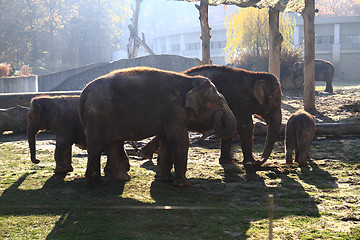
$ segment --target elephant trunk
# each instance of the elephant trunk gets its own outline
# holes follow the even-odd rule
[[[264,150],[262,155],[261,164],[263,164],[269,157],[273,149],[275,143],[278,137],[280,131],[281,125],[281,111],[280,113],[274,114],[275,115],[269,118],[271,119],[266,119],[267,124],[268,124]]]
[[[234,115],[228,106],[225,111],[222,110],[217,112],[214,116],[214,128],[215,132],[219,135],[219,137],[226,140],[226,139],[230,139],[232,138],[236,128],[236,120]]]
[[[33,163],[37,164],[40,162],[37,158],[36,160],[36,140],[35,140],[38,129],[36,129],[30,126],[28,126],[27,130],[27,134],[28,140],[30,151],[31,160]]]

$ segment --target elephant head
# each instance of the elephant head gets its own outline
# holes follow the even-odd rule
[[[218,92],[214,84],[206,80],[204,83],[188,92],[185,99],[185,107],[193,110],[195,114],[195,121],[201,124],[207,125],[209,129],[214,128],[215,132],[222,138],[227,139],[232,138],[236,127],[236,120],[234,115],[230,109],[223,95]]]
[[[297,78],[299,76],[303,74],[303,63],[301,62],[295,62],[292,68],[292,70],[291,74],[293,78]]]
[[[303,83],[303,63],[301,62],[295,62],[292,68],[291,73],[291,80],[294,86],[296,87],[300,87]]]
[[[256,110],[257,115],[261,117],[267,124],[267,133],[266,137],[264,150],[262,156],[261,163],[264,163],[269,157],[271,153],[277,138],[280,131],[282,119],[281,106],[281,100],[282,96],[281,87],[279,82],[275,76],[270,80],[257,80],[254,86],[253,94],[257,101],[259,105],[257,112]]]
[[[38,164],[40,161],[36,159],[36,146],[35,139],[37,134],[39,130],[43,130],[47,129],[47,126],[46,119],[43,113],[44,113],[44,107],[45,109],[44,103],[39,100],[38,98],[35,98],[31,100],[30,109],[27,116],[27,136],[30,150],[31,160],[33,163]]]

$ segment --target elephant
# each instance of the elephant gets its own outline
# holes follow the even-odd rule
[[[281,109],[281,102],[282,94],[280,82],[274,75],[269,73],[248,71],[243,69],[224,66],[208,65],[203,65],[186,70],[184,73],[188,75],[201,75],[209,78],[215,85],[220,93],[222,93],[236,118],[237,124],[237,130],[244,158],[243,163],[248,166],[255,163],[261,165],[269,158],[280,130],[282,118]],[[253,134],[254,126],[252,116],[254,113],[268,124],[264,150],[260,161],[255,160],[252,153],[253,145]],[[221,153],[219,161],[220,164],[226,164],[234,161],[230,153],[232,143],[232,139],[221,138]],[[150,158],[155,150],[154,146],[157,139],[155,137],[141,152],[143,157]],[[191,131],[203,132],[203,130],[197,126],[192,126]]]
[[[114,159],[110,162],[112,178],[118,180],[129,180],[130,176],[126,173],[127,159],[123,148],[124,140],[138,140],[157,135],[160,140],[162,160],[160,166],[160,181],[172,181],[175,186],[187,186],[191,185],[185,175],[187,170],[187,158],[189,142],[188,131],[188,125],[197,125],[208,130],[214,128],[217,133],[225,139],[231,139],[235,130],[236,120],[224,98],[207,78],[200,76],[192,77],[185,74],[145,67],[136,67],[117,70],[93,80],[83,90],[80,96],[79,112],[81,121],[84,127],[88,149],[88,162],[85,175],[87,184],[92,185],[102,184],[100,173],[100,153],[105,150],[110,158]],[[171,172],[174,165],[175,171],[174,177]]]
[[[326,87],[325,91],[331,93],[333,93],[333,88],[332,84],[334,75],[334,68],[333,64],[328,61],[322,60],[315,60],[315,81],[322,81],[326,82]],[[296,86],[296,79],[300,78],[302,83],[304,82],[303,73],[303,66],[304,66],[303,62],[295,62],[292,69],[291,76],[294,85]]]
[[[312,141],[315,135],[315,119],[312,115],[307,112],[303,110],[298,110],[290,116],[285,128],[285,147],[286,163],[291,165],[293,161],[292,156],[294,150],[295,152],[295,162],[299,162],[299,166],[306,166],[309,156],[309,152]]]
[[[30,151],[31,161],[37,165],[40,161],[36,159],[36,141],[35,143],[36,136],[40,130],[44,130],[52,132],[56,138],[56,142],[55,157],[56,167],[54,171],[57,174],[62,174],[73,171],[71,156],[72,144],[75,144],[82,149],[86,149],[86,141],[84,132],[80,120],[78,112],[79,96],[40,96],[32,98],[30,104],[30,109],[27,116],[27,135]]]

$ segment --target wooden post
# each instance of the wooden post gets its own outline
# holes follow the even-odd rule
[[[271,194],[268,195],[269,203],[269,240],[272,240],[273,238],[273,219],[274,203],[274,196]]]
[[[315,10],[315,0],[305,0],[305,8],[302,14],[304,22],[304,36],[305,40],[304,59],[304,109],[309,112],[313,112],[316,110],[315,107],[315,30],[314,26]]]
[[[283,38],[279,30],[279,11],[273,8],[269,8],[269,43],[270,41],[269,48],[269,72],[273,74],[280,80],[280,59],[281,45],[283,41]]]
[[[204,3],[201,0],[200,6],[196,4],[196,7],[199,11],[199,17],[201,29],[201,35],[200,39],[202,40],[202,64],[211,64],[212,62],[210,56],[210,37],[211,39],[210,32],[211,28],[209,27],[208,20],[208,5]]]

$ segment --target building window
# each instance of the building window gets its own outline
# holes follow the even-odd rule
[[[166,51],[166,47],[167,46],[163,45],[161,47],[161,53],[165,53]]]
[[[213,49],[222,49],[226,47],[226,41],[215,41],[210,43],[210,48]]]
[[[171,45],[171,52],[179,52],[180,50],[180,44],[175,44]]]
[[[358,34],[352,34],[348,35],[342,35],[341,38],[341,43],[359,43],[360,41],[360,35]]]
[[[186,51],[199,50],[200,48],[200,43],[188,43],[185,45]]]
[[[315,44],[334,44],[334,36],[316,36],[315,39]]]

